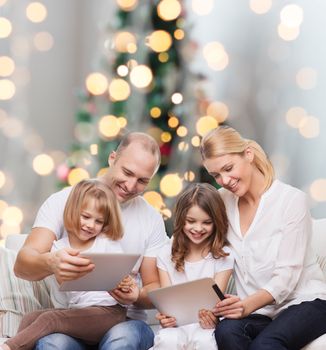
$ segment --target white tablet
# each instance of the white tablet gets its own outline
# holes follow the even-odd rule
[[[140,254],[108,253],[88,253],[83,255],[91,260],[95,265],[94,270],[82,277],[78,279],[62,283],[59,289],[62,291],[108,291],[114,289],[123,278],[132,272],[134,267],[140,258]]]
[[[211,310],[219,300],[224,298],[223,293],[221,292],[212,278],[205,278],[197,280],[149,291],[148,295],[155,307],[163,314],[175,317],[178,326],[194,323],[198,322],[198,311],[201,309]],[[220,297],[216,294],[219,293]]]

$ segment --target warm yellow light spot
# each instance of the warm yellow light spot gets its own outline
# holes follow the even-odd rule
[[[158,192],[154,191],[146,191],[143,196],[146,201],[156,209],[159,210],[164,206],[164,202],[162,196]]]
[[[36,34],[35,35],[33,41],[35,48],[40,51],[48,51],[52,48],[54,44],[54,40],[52,35],[50,33],[46,32],[40,32]]]
[[[165,143],[167,143],[171,141],[172,137],[171,133],[167,132],[163,132],[161,135],[161,141]]]
[[[3,187],[6,181],[6,177],[4,173],[1,171],[0,172],[0,189]]]
[[[272,5],[272,0],[250,0],[250,7],[253,12],[257,14],[264,14],[268,12],[271,9]]]
[[[129,71],[128,67],[125,65],[122,65],[118,66],[117,70],[117,74],[122,77],[126,77],[128,75]]]
[[[183,30],[182,29],[178,29],[174,31],[174,35],[175,39],[180,40],[182,40],[184,38],[185,34]]]
[[[317,179],[311,184],[310,189],[310,194],[312,198],[318,202],[322,202],[326,201],[326,179],[324,178],[319,178],[321,179]]]
[[[12,30],[12,25],[11,23],[8,19],[4,17],[0,17],[0,39],[2,38],[6,38],[11,34]]]
[[[207,115],[209,115],[213,117],[220,123],[224,122],[227,118],[229,114],[229,109],[227,105],[222,102],[216,101],[211,103],[210,103],[208,107],[207,108]]]
[[[119,52],[128,52],[130,53],[136,52],[137,48],[135,35],[127,31],[122,31],[124,32],[119,32],[115,35],[114,40],[115,49]],[[130,52],[130,50],[135,50],[132,52]]]
[[[214,117],[208,116],[203,116],[197,121],[196,126],[197,133],[201,136],[205,135],[207,132],[217,127],[218,126],[218,122],[217,121]]]
[[[194,147],[199,147],[200,145],[200,137],[198,136],[194,136],[193,138],[192,136],[191,142]]]
[[[186,142],[183,141],[178,144],[178,149],[183,152],[184,152],[188,151],[189,147],[189,144]]]
[[[108,82],[107,79],[103,74],[99,73],[91,73],[86,79],[86,87],[89,92],[94,95],[100,95],[107,91],[108,86]]]
[[[171,96],[171,99],[172,103],[177,104],[178,104],[182,103],[183,99],[183,95],[180,93],[177,92],[175,93]]]
[[[162,215],[164,220],[168,219],[172,217],[172,213],[170,209],[166,208],[165,208],[161,210],[161,215]]]
[[[229,59],[223,45],[218,42],[210,42],[204,46],[203,53],[205,60],[206,60],[209,67],[215,70],[222,70],[226,68],[229,62]]]
[[[54,162],[52,158],[48,155],[46,154],[38,154],[33,160],[33,168],[36,173],[42,176],[44,176],[48,175],[53,171],[54,167]]]
[[[214,6],[214,0],[192,0],[192,9],[194,13],[201,16],[208,15],[212,10]]]
[[[22,222],[23,218],[23,214],[20,208],[13,206],[9,206],[3,210],[2,217],[3,223],[6,225],[13,226],[18,225]]]
[[[184,137],[188,134],[188,130],[185,126],[182,126],[178,127],[178,128],[176,132],[179,137]]]
[[[280,13],[281,22],[287,27],[291,28],[295,28],[300,26],[303,20],[303,11],[301,7],[295,4],[291,4],[284,6]]]
[[[113,101],[123,101],[127,99],[129,97],[130,93],[130,88],[129,83],[122,79],[113,79],[109,86],[109,92],[110,96]]]
[[[314,138],[318,136],[320,132],[319,120],[316,117],[312,116],[305,116],[300,122],[299,127],[299,131],[302,136],[306,138]]]
[[[280,23],[278,27],[278,33],[281,38],[286,41],[290,41],[294,40],[299,36],[300,32],[300,31],[299,27],[288,27],[286,26],[282,23]]]
[[[121,127],[119,122],[117,118],[113,115],[104,115],[100,120],[98,125],[99,131],[102,135],[108,138],[111,138],[117,136],[120,131]]]
[[[97,155],[98,153],[98,145],[96,144],[91,144],[90,147],[90,151],[91,155]]]
[[[168,51],[172,44],[172,40],[171,35],[167,32],[163,30],[157,30],[152,33],[148,38],[148,44],[153,51],[158,52],[163,52]]]
[[[163,63],[167,62],[169,59],[169,54],[166,52],[161,52],[160,54],[159,52],[158,59],[159,61]]]
[[[47,10],[45,6],[42,3],[38,2],[33,2],[29,4],[26,9],[26,15],[29,20],[34,23],[39,23],[43,21],[44,21],[47,16]]]
[[[188,172],[185,172],[184,177],[185,180],[190,182],[194,181],[195,177],[195,176],[194,172],[190,171],[186,171]]]
[[[168,123],[169,127],[171,128],[175,128],[179,125],[179,121],[177,117],[173,116],[169,118]]]
[[[87,171],[85,169],[81,168],[75,168],[71,170],[68,176],[68,184],[72,186],[85,179],[89,179],[89,175]]]
[[[124,117],[119,117],[118,120],[118,122],[120,126],[120,128],[125,128],[127,126],[128,122],[126,118]]]
[[[183,183],[182,179],[176,173],[174,174],[168,174],[163,177],[160,182],[160,190],[164,195],[168,197],[172,197],[176,196],[181,192]]]
[[[0,56],[0,76],[6,77],[9,76],[14,72],[15,68],[15,64],[12,58],[11,58],[7,56]]]
[[[316,87],[317,79],[317,73],[313,68],[307,67],[303,67],[305,68],[300,69],[296,75],[296,81],[299,87],[304,90],[308,90],[312,89]]]
[[[158,107],[153,107],[152,109],[151,107],[150,114],[152,118],[159,118],[161,115],[161,109]]]
[[[182,8],[180,2],[176,0],[161,0],[158,5],[157,8],[157,12],[159,17],[166,21],[170,21],[175,19],[180,15]]]
[[[138,4],[138,0],[117,0],[117,3],[120,8],[125,11],[131,11],[135,9],[135,8]]]
[[[11,99],[14,95],[16,91],[15,85],[14,84],[11,80],[7,79],[0,79],[0,100],[7,100]]]
[[[148,86],[149,86],[152,81],[153,77],[151,69],[145,65],[138,65],[131,70],[130,77],[131,82],[135,87],[140,88],[144,88]]]
[[[102,168],[98,171],[97,176],[97,177],[101,177],[105,175],[107,173],[108,169],[108,167],[104,167],[106,168]]]
[[[307,113],[305,109],[304,108],[295,106],[295,107],[290,108],[286,113],[286,120],[288,124],[289,125],[294,128],[299,128],[300,123],[302,119],[304,119],[307,115]]]
[[[2,216],[4,211],[8,206],[7,202],[3,201],[5,200],[0,200],[0,219],[2,219]]]
[[[4,238],[4,239],[8,237],[9,235],[14,234],[19,234],[21,233],[21,229],[20,224],[14,224],[14,223],[9,225],[4,223],[0,226],[0,237]]]

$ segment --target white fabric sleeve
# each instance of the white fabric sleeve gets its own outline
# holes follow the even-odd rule
[[[227,253],[229,253],[229,255],[223,258],[215,259],[215,273],[216,273],[228,270],[232,270],[234,267],[234,256],[231,249],[227,246],[226,246],[222,248]]]
[[[144,253],[145,258],[146,257],[152,257],[156,258],[159,251],[169,240],[169,238],[166,233],[163,219],[159,213],[155,212],[154,214],[156,217],[151,219],[154,221],[151,231],[148,236],[148,241],[146,245],[146,249]]]
[[[284,209],[284,214],[283,218],[284,226],[278,252],[272,277],[267,284],[261,287],[272,295],[275,300],[276,304],[283,302],[295,288],[298,282],[303,269],[305,257],[309,236],[311,236],[312,224],[311,218],[307,203],[305,194],[302,192],[297,192],[288,204]]]
[[[33,225],[33,228],[44,228],[48,229],[54,233],[58,239],[60,238],[64,229],[63,220],[63,215],[66,201],[68,197],[70,191],[65,189],[61,191],[53,194],[49,197],[46,200],[42,205],[39,210]]]
[[[168,271],[168,265],[171,265],[171,243],[169,242],[167,243],[166,243],[164,247],[159,250],[157,257],[157,267],[162,270],[164,271]]]

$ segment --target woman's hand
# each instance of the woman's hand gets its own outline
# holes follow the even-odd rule
[[[202,329],[214,329],[218,321],[218,318],[214,315],[212,311],[203,309],[201,311],[200,309],[198,315],[199,319],[199,323]]]
[[[163,314],[159,313],[156,314],[156,319],[159,320],[160,324],[162,327],[163,328],[167,328],[176,327],[176,319],[173,317],[167,316]]]
[[[121,304],[125,305],[129,305],[132,304],[138,300],[140,294],[140,290],[134,279],[130,276],[126,276],[118,285],[114,290],[110,291],[109,290],[109,294]]]
[[[245,306],[243,301],[237,296],[226,294],[225,297],[227,298],[217,303],[213,309],[213,314],[218,317],[224,317],[230,319],[240,319],[244,317],[249,316],[248,315],[245,310]]]

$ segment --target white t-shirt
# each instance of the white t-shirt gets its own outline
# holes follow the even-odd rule
[[[234,261],[233,255],[229,247],[224,247],[223,250],[227,253],[229,253],[229,255],[223,258],[215,259],[210,252],[205,258],[195,262],[191,262],[185,261],[184,270],[183,272],[180,272],[175,269],[175,264],[172,262],[171,257],[172,240],[161,249],[158,255],[157,260],[157,267],[162,270],[167,272],[170,278],[172,285],[178,284],[207,277],[214,278],[215,274],[222,271],[233,269]]]
[[[156,257],[158,251],[164,245],[168,239],[166,234],[163,220],[160,214],[140,196],[138,196],[121,205],[121,211],[124,234],[120,242],[122,248],[125,253],[131,253],[140,254],[145,257]],[[66,202],[72,187],[68,187],[51,195],[43,204],[38,211],[33,227],[43,227],[52,231],[60,239],[66,235],[63,223],[63,215]],[[132,306],[128,308],[128,317],[136,319],[146,319],[146,313],[142,310]]]
[[[50,287],[50,293],[52,302],[55,308],[81,308],[91,306],[108,306],[115,305],[118,303],[108,292],[104,291],[80,292],[63,292],[59,291],[59,286],[54,276],[50,275],[46,281]],[[100,253],[104,252],[109,253],[122,253],[123,251],[119,241],[112,241],[104,235],[98,235],[94,241],[93,246],[82,252],[85,253],[95,252]],[[53,242],[53,245],[51,251],[56,251],[65,248],[70,247],[68,236],[66,236],[61,239]]]
[[[326,299],[326,283],[311,246],[311,218],[305,194],[296,188],[275,180],[272,185],[262,196],[253,221],[245,235],[241,234],[239,218],[238,197],[231,192],[224,189],[219,190],[226,206],[229,222],[228,239],[235,255],[235,281],[238,294],[242,299],[254,293],[259,289],[264,289],[270,293],[275,300],[275,304],[267,306],[256,311],[258,313],[274,317],[282,310],[293,304],[298,304],[304,301],[310,301],[317,298]]]

